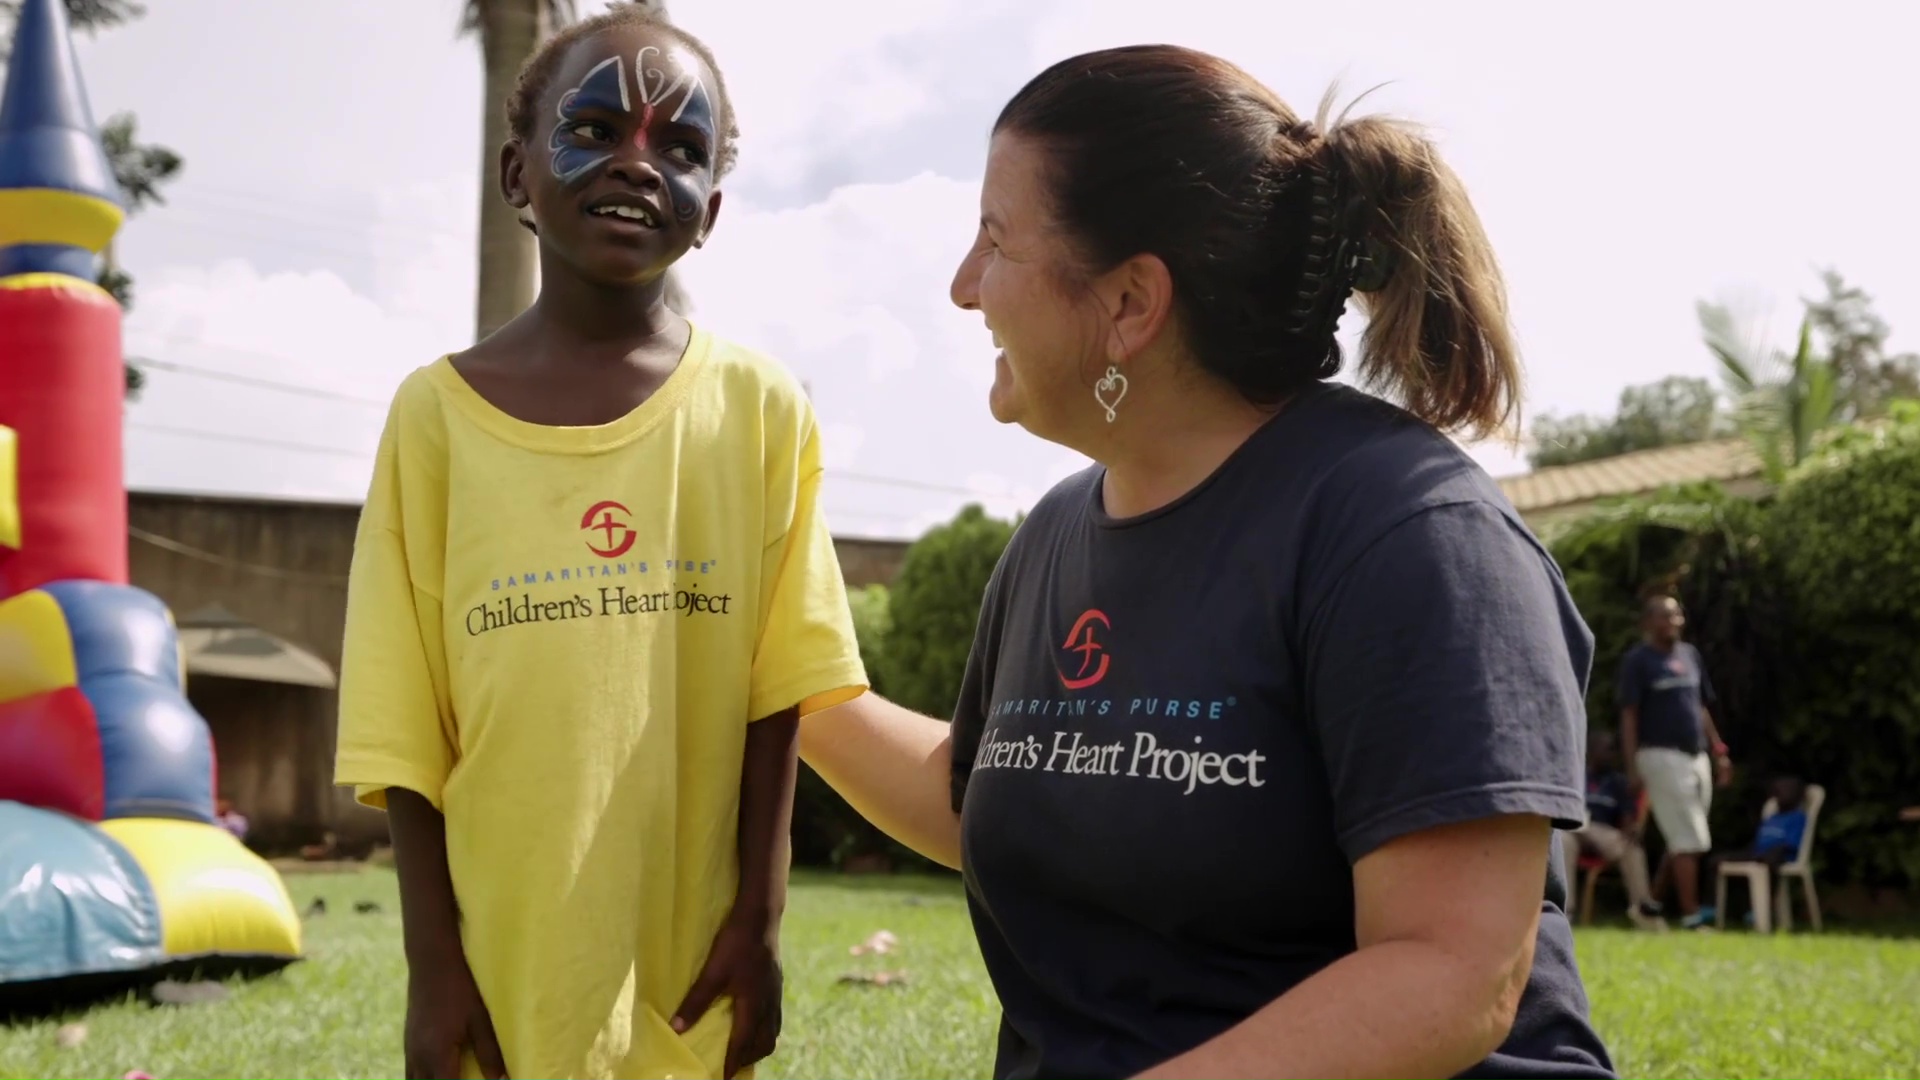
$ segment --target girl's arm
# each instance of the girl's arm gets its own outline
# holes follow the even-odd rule
[[[734,907],[735,917],[760,923],[767,933],[776,933],[784,909],[789,861],[791,815],[797,775],[796,732],[799,724],[798,709],[790,709],[749,725],[746,737],[738,831],[740,877]]]
[[[402,906],[403,942],[409,977],[407,1014],[403,1030],[405,1059],[409,1077],[460,1077],[462,1050],[471,1050],[487,1080],[508,1077],[504,1057],[488,1012],[467,963],[460,935],[458,907],[448,865],[444,816],[423,796],[409,789],[389,788],[385,793]]]
[[[1546,819],[1515,814],[1409,834],[1366,855],[1354,867],[1357,948],[1228,1031],[1141,1076],[1145,1077],[1453,1076],[1475,1065],[1499,1047],[1510,1032],[1531,969],[1551,830]]]
[[[863,816],[901,843],[945,866],[957,869],[960,864],[960,817],[953,807],[952,788],[953,751],[950,724],[904,709],[871,692],[846,703],[809,715],[800,723],[799,744],[800,756]]]
[[[444,816],[424,797],[407,789],[391,788],[386,791],[389,824],[402,903],[403,947],[411,970],[433,969],[451,960],[463,960],[457,905],[447,857]]]
[[[798,707],[779,712],[748,725],[742,766],[738,835],[739,874],[733,906],[711,945],[705,963],[670,1022],[675,1031],[685,1033],[704,1016],[719,997],[730,997],[733,1009],[732,1022],[722,1073],[727,1080],[773,1053],[782,1027],[783,979],[778,960],[778,936],[787,893],[791,813],[797,773],[795,748]]]

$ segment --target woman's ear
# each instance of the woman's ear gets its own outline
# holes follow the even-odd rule
[[[1157,255],[1143,253],[1128,259],[1108,273],[1096,288],[1105,308],[1113,331],[1108,340],[1108,358],[1115,363],[1122,363],[1133,358],[1156,340],[1171,317],[1174,303],[1174,293],[1170,271]]]

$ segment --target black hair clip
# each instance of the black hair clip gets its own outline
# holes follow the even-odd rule
[[[1376,237],[1368,236],[1360,240],[1360,250],[1352,262],[1350,276],[1353,290],[1361,292],[1376,292],[1384,288],[1391,278],[1395,263],[1395,253],[1389,245]]]

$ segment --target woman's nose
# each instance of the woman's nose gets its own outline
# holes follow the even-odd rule
[[[950,286],[950,298],[955,305],[964,310],[979,310],[978,291],[981,261],[979,257],[979,251],[970,251],[960,264]]]

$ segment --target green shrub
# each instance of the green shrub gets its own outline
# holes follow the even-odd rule
[[[880,659],[880,677],[891,700],[922,713],[943,718],[951,717],[973,640],[986,585],[1016,526],[1012,523],[990,517],[978,505],[968,505],[949,523],[932,529],[909,549],[890,595],[891,624]]]
[[[1920,419],[1910,406],[1895,413],[1891,423],[1837,440],[1787,480],[1769,516],[1765,537],[1777,563],[1791,637],[1782,643],[1780,744],[1791,751],[1803,776],[1826,785],[1835,810],[1820,823],[1821,843],[1847,877],[1877,883],[1920,880],[1920,831],[1896,821],[1897,810],[1920,800]]]
[[[950,523],[934,528],[909,548],[893,587],[874,586],[850,591],[849,599],[862,658],[874,691],[909,708],[940,718],[950,718],[973,638],[985,588],[1015,525],[991,518],[978,506],[967,506]],[[838,867],[877,858],[897,870],[932,871],[934,864],[892,840],[856,812],[811,769],[803,766],[797,784],[793,826],[793,857],[796,864]]]
[[[891,839],[861,816],[811,768],[802,764],[797,781],[792,833],[794,863],[805,866],[843,868],[851,860],[866,856],[879,856],[895,868],[930,869],[932,864]],[[885,585],[874,584],[849,591],[849,601],[861,657],[874,693],[886,694],[886,686],[880,676],[891,621],[889,591]]]
[[[879,671],[884,665],[882,657],[886,638],[891,627],[890,595],[886,585],[872,584],[864,588],[848,590],[853,622],[861,659],[866,670],[870,685],[875,692],[885,695],[886,691],[879,679]]]

